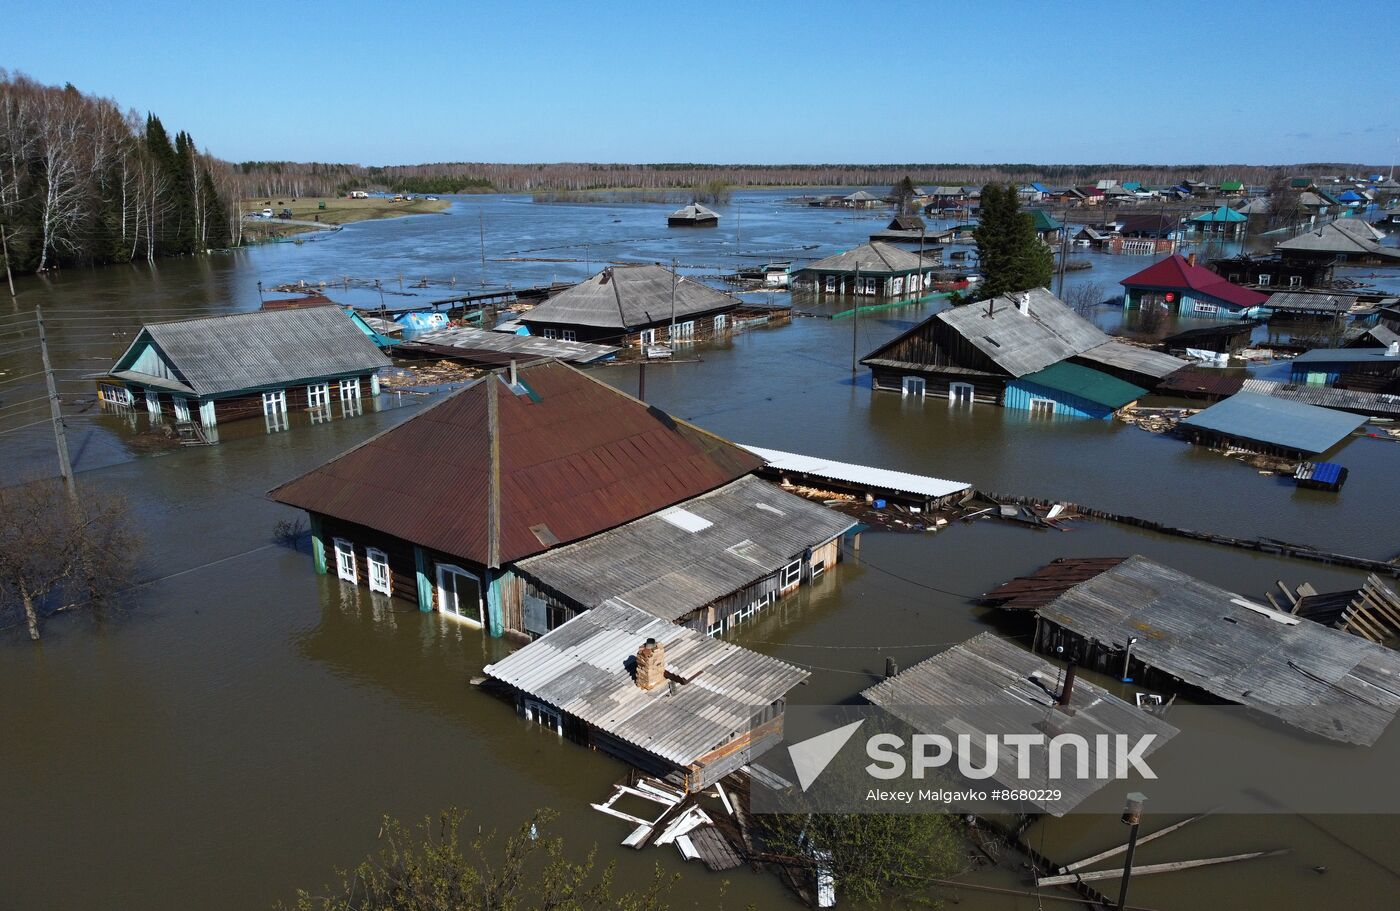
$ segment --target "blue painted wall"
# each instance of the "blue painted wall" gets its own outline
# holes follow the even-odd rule
[[[1007,384],[1003,399],[1003,407],[1030,412],[1032,399],[1047,399],[1055,402],[1054,415],[1061,416],[1096,419],[1111,419],[1114,410],[1063,392],[1053,390],[1022,380],[1013,380]]]

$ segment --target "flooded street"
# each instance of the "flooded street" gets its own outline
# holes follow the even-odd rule
[[[16,626],[0,632],[0,908],[265,908],[325,882],[373,848],[382,813],[412,820],[455,804],[487,829],[511,830],[538,807],[559,810],[556,828],[576,850],[595,843],[626,884],[645,883],[656,863],[684,873],[683,898],[699,907],[801,907],[774,877],[737,870],[720,877],[668,850],[619,848],[627,826],[589,809],[626,770],[620,762],[553,736],[468,684],[508,643],[313,572],[310,555],[272,542],[275,522],[298,514],[265,499],[265,491],[420,411],[425,398],[384,395],[359,416],[267,435],[257,420],[222,432],[220,445],[150,455],[131,443],[144,418],[96,414],[91,374],[106,370],[143,322],[257,309],[260,284],[380,279],[389,307],[481,289],[580,280],[607,261],[678,261],[687,274],[712,276],[774,259],[811,260],[862,242],[889,218],[792,205],[793,190],[736,192],[718,229],[666,229],[666,204],[537,205],[524,196],[459,197],[448,213],[355,224],[331,236],[207,257],[19,279],[20,305],[43,307],[70,421],[69,443],[82,485],[128,496],[145,540],[138,590],[125,610],[51,618],[37,647]],[[813,315],[697,350],[700,361],[647,367],[647,401],[734,441],[970,482],[983,490],[1067,500],[1179,526],[1248,538],[1267,536],[1383,561],[1397,556],[1400,444],[1355,437],[1333,455],[1351,474],[1342,494],[1308,491],[1177,439],[1103,420],[1033,420],[1019,412],[871,393],[869,372],[851,362],[945,305],[940,301],[841,319],[822,318],[841,305],[794,300]],[[867,534],[859,557],[744,626],[732,640],[813,670],[794,703],[845,702],[879,679],[889,654],[904,668],[988,628],[1021,634],[967,599],[1058,557],[1142,554],[1256,599],[1279,580],[1327,591],[1355,586],[1365,574],[1085,521],[1062,534],[985,521],[923,535]],[[1289,846],[1290,856],[1133,881],[1133,902],[1148,907],[1388,907],[1400,875],[1394,816],[1213,817],[1184,838],[1145,846],[1142,863]],[[1031,831],[1045,853],[1065,862],[1121,842],[1117,817],[1067,817]],[[53,440],[44,426],[0,436],[7,481],[53,470]],[[1095,282],[1116,298],[1120,280],[1152,259],[1084,253],[1093,268],[1068,273],[1067,286]],[[1283,728],[1259,724],[1244,732],[1257,747],[1340,758],[1344,748],[1306,744]],[[961,906],[983,909],[1035,909],[1036,899],[961,891]],[[37,370],[35,355],[0,355],[0,381]],[[635,395],[636,367],[598,367],[594,374]],[[969,879],[995,888],[1026,889],[1024,878],[1006,870]],[[1370,752],[1388,763],[1400,762],[1400,734],[1392,729]],[[378,305],[379,291],[326,289],[341,303]],[[1122,324],[1122,309],[1104,306],[1094,317],[1108,330]],[[13,402],[39,394],[28,381],[1,388]],[[1400,290],[1400,270],[1367,281]],[[457,283],[415,291],[420,278]],[[1100,677],[1094,681],[1131,697],[1130,688]]]

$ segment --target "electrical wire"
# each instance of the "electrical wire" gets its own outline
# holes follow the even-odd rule
[[[40,425],[50,423],[50,419],[44,419],[28,424],[22,425],[4,430],[0,430],[0,435],[16,432]]]

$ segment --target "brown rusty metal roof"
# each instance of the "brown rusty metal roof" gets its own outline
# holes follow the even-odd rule
[[[1047,604],[1069,589],[1121,564],[1126,557],[1102,557],[1098,558],[1058,558],[1029,575],[1011,580],[986,593],[979,599],[980,603],[1011,609],[1029,609]]]
[[[514,391],[500,372],[488,375],[406,422],[371,439],[326,464],[271,491],[277,501],[372,528],[441,552],[489,566],[509,562],[604,531],[729,483],[761,466],[762,460],[738,446],[675,418],[565,364],[549,361],[519,369],[520,386]]]

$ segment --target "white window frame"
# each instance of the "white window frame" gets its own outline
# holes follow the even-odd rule
[[[956,404],[971,403],[975,402],[975,388],[974,384],[957,381],[949,382],[948,393],[949,403]]]
[[[644,347],[652,346],[656,344],[656,329],[647,329],[639,331],[639,344]]]
[[[148,412],[155,416],[159,416],[161,412],[159,401],[159,393],[151,389],[145,390],[145,399]]]
[[[800,584],[802,575],[802,559],[799,557],[784,566],[780,573],[780,585],[782,589],[787,589]]]
[[[927,378],[910,376],[903,376],[901,382],[901,396],[916,396],[923,398],[927,393]]]
[[[723,630],[723,619],[719,619],[714,622],[707,625],[706,634],[709,637],[714,638],[719,636]]]
[[[1258,277],[1257,284],[1261,287],[1268,287],[1271,283],[1271,274],[1265,273],[1261,273]]]
[[[564,341],[575,342],[578,340],[576,330],[562,330],[561,335],[561,339]]]
[[[1219,312],[1219,306],[1215,304],[1198,300],[1193,300],[1193,312],[1200,313],[1215,313]]]
[[[540,725],[562,737],[564,732],[562,711],[552,706],[535,699],[526,697],[522,702],[522,710],[525,718]]]
[[[864,294],[868,296],[877,294],[877,280],[873,278],[866,278]]]
[[[175,419],[180,422],[190,422],[190,417],[189,400],[180,396],[173,396],[173,404]]]
[[[558,339],[558,330],[554,328],[543,328],[541,331],[541,337],[547,339]]]
[[[898,295],[904,292],[904,279],[901,277],[896,277],[891,280],[890,294],[894,295]]]
[[[356,376],[355,378],[341,379],[338,384],[339,388],[339,394],[341,402],[357,401],[361,398],[360,379]]]
[[[1289,276],[1289,289],[1300,289],[1303,285],[1303,277],[1299,275]]]
[[[693,339],[695,324],[693,320],[675,324],[668,330],[668,337],[673,341],[687,341]]]
[[[366,548],[369,587],[371,591],[392,595],[392,578],[386,552],[376,548]]]
[[[317,408],[326,406],[330,404],[329,391],[329,383],[310,384],[306,387],[308,408]]]
[[[727,322],[727,315],[723,314],[719,314],[713,317],[712,329],[713,333],[717,335],[722,333],[726,330]]]
[[[453,619],[473,627],[483,628],[483,620],[486,616],[486,608],[485,599],[487,595],[480,576],[461,567],[448,564],[438,564],[436,576],[438,601],[438,612]],[[471,617],[446,609],[448,595],[445,582],[447,574],[455,574],[465,576],[475,580],[478,597],[476,607],[477,617]]]
[[[825,275],[824,290],[827,293],[834,293],[836,290],[836,276],[832,275]]]
[[[286,393],[284,389],[262,393],[262,402],[264,415],[269,415],[285,413],[287,409],[286,402]]]
[[[1057,404],[1055,400],[1047,398],[1032,395],[1029,399],[1029,413],[1034,417],[1051,417],[1055,416]],[[1045,407],[1048,406],[1048,413]]]
[[[338,578],[358,585],[357,569],[353,542],[343,538],[333,538],[333,550]]]
[[[124,386],[103,386],[104,400],[109,403],[128,407],[132,406],[134,402],[134,398],[130,389]]]

